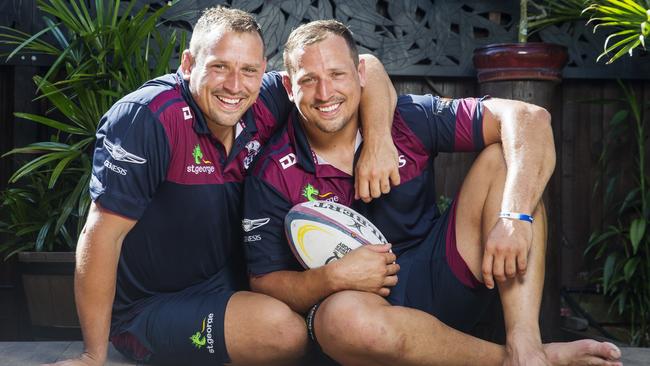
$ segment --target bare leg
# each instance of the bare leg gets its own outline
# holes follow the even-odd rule
[[[389,305],[387,301],[378,295],[363,292],[345,291],[333,295],[326,299],[317,311],[315,319],[315,328],[317,339],[324,352],[343,365],[349,366],[364,365],[486,365],[501,365],[505,363],[507,354],[504,347],[462,333],[447,326],[431,315],[414,309]],[[568,365],[620,366],[621,362],[609,361],[620,357],[620,352],[614,345],[590,340],[582,340],[569,343],[555,343],[544,346],[553,365],[561,366]],[[524,364],[529,365],[528,360],[524,360]]]
[[[265,295],[248,292],[237,292],[230,300],[226,309],[224,330],[226,346],[233,365],[288,365],[297,364],[306,353],[308,343],[304,319],[280,301]]]
[[[349,291],[338,293],[325,300],[316,314],[315,327],[317,338],[324,351],[343,365],[500,365],[506,363],[570,365],[621,365],[613,360],[620,358],[620,352],[614,345],[588,340],[566,343],[555,343],[542,347],[539,334],[538,318],[544,272],[544,252],[546,240],[546,222],[543,207],[538,205],[528,272],[523,279],[514,279],[500,285],[508,335],[508,348],[481,340],[450,328],[431,315],[414,309],[389,305],[384,298],[372,294]],[[477,278],[481,280],[482,243],[495,222],[502,196],[505,167],[499,145],[487,148],[477,159],[463,185],[458,203],[456,231],[459,252]]]
[[[315,324],[316,335],[320,345],[328,355],[344,365],[431,365],[435,364],[448,365],[501,365],[506,354],[503,347],[469,336],[451,328],[429,314],[415,309],[390,305],[384,298],[370,293],[351,291],[345,291],[333,295],[326,299],[316,313]]]
[[[587,360],[604,362],[604,359],[617,359],[621,354],[613,345],[587,340],[576,342],[542,346],[538,321],[542,294],[545,268],[545,254],[547,238],[547,220],[544,205],[540,202],[533,213],[534,218],[532,246],[529,254],[527,273],[498,284],[504,315],[507,338],[506,349],[508,353],[507,364],[523,364],[528,365],[553,363],[558,364],[565,363],[569,359],[578,364]],[[477,279],[482,280],[481,267],[483,248],[489,233],[498,219],[506,176],[506,167],[500,144],[495,144],[486,148],[479,156],[473,165],[463,183],[457,205],[456,226],[457,247],[461,256]]]

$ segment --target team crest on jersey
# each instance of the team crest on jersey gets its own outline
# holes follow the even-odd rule
[[[319,190],[312,185],[308,183],[302,190],[302,196],[306,198],[309,202],[313,201],[322,200],[333,202],[339,202],[339,197],[331,192],[323,193],[325,194],[320,194]]]
[[[244,169],[247,170],[255,157],[259,151],[261,146],[260,142],[256,140],[252,140],[246,144],[245,147],[247,150],[247,155],[244,159],[243,164]]]

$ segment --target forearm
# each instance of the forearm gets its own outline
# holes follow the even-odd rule
[[[521,103],[524,107],[515,109],[510,116],[505,116],[501,126],[501,138],[507,170],[501,210],[528,214],[532,213],[539,201],[554,169],[556,160],[554,144],[549,113],[542,108],[528,104]]]
[[[94,202],[90,208],[88,218],[77,244],[75,278],[75,299],[84,341],[86,355],[101,364],[105,359],[108,346],[112,306],[115,293],[117,268],[122,241],[135,222],[101,210]]]
[[[300,272],[294,271],[277,271],[257,277],[251,278],[251,286],[253,290],[276,298],[284,302],[293,310],[299,313],[303,314],[307,312],[311,306],[335,292],[335,289],[328,277],[326,266]]]
[[[397,100],[396,92],[389,77],[380,61],[375,57],[368,54],[360,55],[360,59],[364,60],[366,68],[366,82],[362,90],[360,102],[360,117],[363,130],[363,135],[364,139],[370,142],[387,138],[392,138],[390,133]]]
[[[91,242],[92,233],[84,232],[79,241],[77,251],[77,262],[75,274],[75,298],[85,346],[85,351],[101,360],[105,359],[108,345],[112,305],[114,300],[117,262],[119,255],[115,250],[113,245],[106,245],[97,241]]]

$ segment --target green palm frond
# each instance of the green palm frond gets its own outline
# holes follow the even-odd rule
[[[597,60],[608,57],[607,65],[613,62],[626,54],[632,55],[633,51],[640,46],[645,48],[645,38],[650,35],[650,1],[644,0],[545,0],[541,1],[527,0],[533,4],[534,14],[528,18],[528,26],[534,32],[550,25],[568,22],[581,21],[594,25],[594,32],[602,28],[609,34],[603,48],[603,52],[598,56]],[[611,41],[614,45],[610,46]]]
[[[15,113],[20,120],[43,125],[52,130],[50,141],[35,142],[6,152],[3,156],[19,154],[29,158],[11,175],[10,182],[20,185],[20,189],[13,186],[2,192],[2,210],[0,218],[0,232],[11,232],[16,239],[0,245],[0,252],[4,255],[27,249],[48,250],[73,247],[85,219],[90,203],[88,188],[96,129],[101,118],[115,102],[150,79],[169,72],[171,63],[185,44],[185,35],[165,25],[164,14],[178,1],[173,1],[157,9],[151,9],[148,5],[138,8],[135,1],[107,0],[38,0],[37,4],[42,13],[45,25],[43,29],[32,34],[6,27],[0,27],[0,44],[12,46],[13,50],[6,55],[10,58],[23,54],[42,54],[52,57],[53,62],[44,75],[33,77],[39,91],[36,98],[45,101],[49,107],[45,115]]]

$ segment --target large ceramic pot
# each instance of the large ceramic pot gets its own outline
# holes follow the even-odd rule
[[[566,47],[554,44],[544,43],[504,43],[502,44],[493,44],[475,49],[473,59],[474,65],[477,71],[477,77],[479,82],[514,80],[544,80],[560,82],[562,70],[568,60],[568,56]]]

